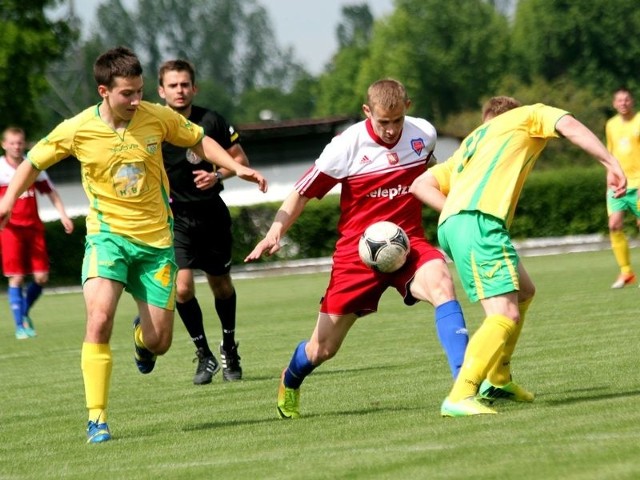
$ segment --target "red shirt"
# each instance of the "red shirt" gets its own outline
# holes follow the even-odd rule
[[[41,228],[43,225],[39,215],[36,195],[36,191],[42,194],[47,194],[53,191],[54,187],[45,171],[41,171],[33,184],[18,198],[13,209],[7,226],[32,227]],[[0,198],[4,195],[11,180],[15,174],[16,168],[9,163],[5,156],[0,156]]]
[[[436,131],[430,123],[423,119],[406,116],[402,133],[396,144],[392,145],[385,144],[374,132],[368,119],[350,127],[331,141],[311,168],[296,182],[295,189],[302,195],[309,198],[323,198],[336,184],[341,183],[341,197],[340,201],[341,215],[338,227],[339,236],[334,259],[357,258],[358,241],[366,227],[375,222],[385,220],[393,222],[403,228],[409,237],[424,237],[421,202],[408,191],[413,180],[423,173],[435,147]]]

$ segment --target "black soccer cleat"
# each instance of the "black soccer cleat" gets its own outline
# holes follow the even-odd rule
[[[219,351],[221,358],[223,373],[223,381],[237,381],[242,379],[242,369],[240,363],[240,357],[238,353],[238,345],[237,341],[229,350],[225,349],[221,343]]]
[[[196,352],[196,357],[193,362],[198,362],[195,374],[192,382],[197,385],[211,384],[213,376],[220,370],[220,365],[214,355],[207,356],[201,347]]]

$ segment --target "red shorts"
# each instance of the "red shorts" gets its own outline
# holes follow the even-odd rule
[[[445,261],[443,254],[425,240],[421,238],[411,238],[411,250],[403,267],[392,273],[382,273],[376,272],[366,266],[360,259],[358,254],[347,256],[335,256],[329,284],[321,303],[320,312],[325,314],[342,315],[354,313],[360,317],[377,311],[379,300],[386,289],[391,286],[395,288],[404,299],[405,304],[412,305],[418,302],[409,292],[409,285],[419,267],[428,262],[436,259]],[[345,258],[339,261],[335,258]]]
[[[2,254],[2,262],[3,274],[7,277],[27,275],[37,273],[49,273],[49,258],[47,253],[44,229],[39,229],[10,226],[6,226],[0,233],[0,243]]]

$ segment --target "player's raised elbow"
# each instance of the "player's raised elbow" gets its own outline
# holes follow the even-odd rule
[[[434,177],[429,172],[425,172],[415,179],[412,183],[409,188],[410,193],[417,197],[417,198],[421,199],[425,192],[431,189],[439,189],[438,183]]]

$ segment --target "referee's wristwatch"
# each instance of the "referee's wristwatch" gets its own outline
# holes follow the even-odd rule
[[[215,171],[214,173],[217,179],[217,182],[220,183],[223,181],[223,176],[219,171]]]

